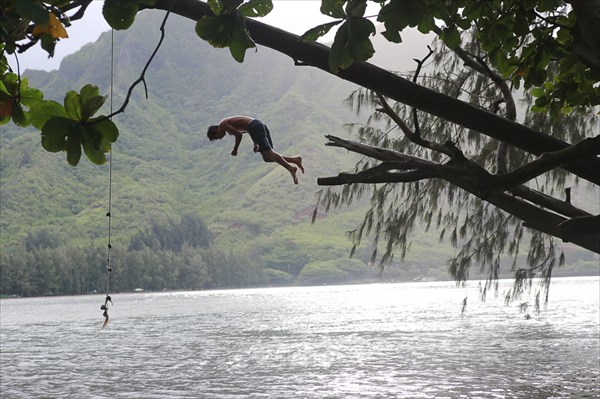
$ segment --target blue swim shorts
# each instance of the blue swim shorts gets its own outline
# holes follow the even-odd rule
[[[258,144],[259,148],[259,152],[263,153],[262,152],[268,149],[273,149],[273,144],[268,127],[263,123],[257,119],[253,119],[247,126],[247,130],[255,144]]]

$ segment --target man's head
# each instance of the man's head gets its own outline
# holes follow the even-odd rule
[[[223,132],[220,130],[218,125],[212,125],[208,127],[207,132],[207,137],[208,137],[210,141],[221,139],[225,136],[225,132]]]

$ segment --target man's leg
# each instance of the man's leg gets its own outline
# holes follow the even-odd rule
[[[302,159],[300,156],[294,157],[292,157],[282,156],[285,161],[289,163],[292,163],[299,167],[303,174],[304,174],[305,171],[302,164]]]
[[[286,159],[276,152],[271,149],[267,149],[262,152],[262,157],[265,162],[275,162],[279,164],[285,168],[289,171],[293,178],[294,184],[298,184],[298,179],[296,175],[297,168],[289,164]]]

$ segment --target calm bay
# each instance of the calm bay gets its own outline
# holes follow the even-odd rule
[[[598,277],[553,278],[548,305],[538,314],[529,309],[530,319],[525,318],[518,303],[505,305],[501,294],[511,286],[511,281],[501,281],[498,298],[489,293],[486,302],[481,302],[476,281],[459,288],[452,282],[436,282],[152,293],[114,294],[108,328],[101,330],[103,295],[6,299],[0,300],[0,397],[5,398],[600,398],[600,281]],[[521,300],[533,306],[534,291]],[[462,313],[463,298],[467,298],[466,312]]]

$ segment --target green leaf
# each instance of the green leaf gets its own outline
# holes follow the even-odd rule
[[[350,18],[347,22],[348,31],[349,33],[347,41],[347,45],[350,56],[354,61],[366,61],[367,59],[371,58],[375,51],[369,38],[370,35],[375,34],[375,27],[373,23],[367,19],[363,18]]]
[[[527,14],[523,12],[515,13],[515,17],[513,27],[513,31],[516,36],[523,36],[529,33],[529,23],[527,19]]]
[[[105,19],[112,28],[119,30],[126,30],[133,24],[136,15],[139,10],[138,2],[133,0],[124,1],[120,0],[105,0],[102,13]]]
[[[559,65],[559,76],[560,78],[564,78],[566,76],[571,73],[574,67],[578,62],[578,61],[577,57],[573,55],[570,55],[562,59]]]
[[[221,16],[210,17],[208,16],[203,16],[197,23],[195,29],[199,37],[206,41],[214,47],[219,48],[223,48],[228,46],[231,39],[231,36],[224,23],[226,20]]]
[[[86,128],[84,131],[84,140],[82,144],[84,152],[89,160],[93,163],[98,165],[102,165],[106,162],[106,158],[105,153],[98,148],[100,147],[99,142],[96,146],[95,141],[96,137],[91,137]]]
[[[367,40],[357,41],[352,41],[350,44],[349,51],[350,55],[354,61],[362,62],[367,60],[371,58],[375,52],[375,51],[370,40],[368,38]]]
[[[366,0],[349,0],[346,6],[346,12],[347,16],[352,17],[363,17],[367,7],[367,3]]]
[[[41,36],[41,47],[48,53],[49,57],[53,57],[56,43],[56,40],[49,34],[46,33]]]
[[[490,59],[494,60],[494,64],[498,70],[503,76],[507,76],[509,70],[511,66],[508,61],[504,52],[497,50],[493,50],[490,54]]]
[[[101,121],[97,122],[90,120],[88,127],[96,132],[101,136],[103,140],[110,142],[115,142],[119,135],[119,131],[117,127],[112,120],[108,119],[104,119],[100,120],[103,117],[99,117],[95,120],[99,120]]]
[[[8,93],[12,96],[16,96],[19,88],[18,77],[15,73],[7,73],[2,75],[2,79],[0,82],[1,84],[0,89],[5,92]]]
[[[348,23],[348,28],[350,35],[350,40],[363,40],[367,39],[370,35],[374,35],[376,31],[373,23],[369,20],[365,18],[350,18],[347,23]]]
[[[242,15],[246,17],[263,17],[270,13],[273,9],[273,4],[272,0],[251,0],[247,3],[243,3],[238,9],[238,12]]]
[[[109,96],[103,96],[97,95],[99,96],[94,96],[89,98],[83,103],[81,111],[81,121],[85,121],[91,118],[102,106],[105,102]],[[83,101],[83,96],[82,99]]]
[[[345,21],[342,19],[339,20],[320,25],[310,29],[303,34],[300,38],[304,41],[309,42],[313,42],[315,41],[329,32],[331,28]]]
[[[77,122],[71,119],[59,117],[55,117],[48,120],[44,125],[42,129],[41,140],[43,148],[50,152],[61,152],[65,147],[66,136],[68,135],[71,129]]]
[[[26,127],[30,124],[27,117],[26,116],[21,105],[15,102],[13,103],[12,118],[13,122],[17,125],[21,127]]]
[[[24,87],[22,85],[21,91],[21,95],[20,99],[22,104],[30,108],[35,104],[43,100],[43,92],[39,90],[34,88]]]
[[[42,129],[46,122],[50,119],[54,117],[60,117],[67,118],[68,116],[66,111],[64,107],[60,104],[54,101],[50,100],[44,100],[35,104],[31,107],[28,115],[30,123],[35,127],[40,130]]]
[[[572,42],[573,38],[571,31],[571,29],[563,28],[562,28],[558,30],[556,37],[557,41],[562,45],[566,47],[567,46]]]
[[[322,14],[327,15],[334,18],[345,18],[346,14],[344,10],[343,5],[345,1],[343,0],[322,0],[320,10]]]
[[[36,24],[44,24],[48,23],[49,18],[49,14],[47,10],[42,6],[41,2],[36,1],[32,0],[20,0],[11,3],[11,5],[14,5],[16,12],[24,19],[28,19],[32,20]],[[3,8],[6,6],[2,6]]]
[[[540,97],[544,95],[545,95],[545,91],[541,88],[534,88],[531,92],[532,96],[536,97]]]
[[[100,95],[100,91],[98,87],[98,86],[91,84],[86,84],[80,91],[80,100],[82,105],[90,99],[90,98],[95,97]]]
[[[421,20],[425,12],[424,6],[423,2],[419,1],[405,1],[403,13],[405,14],[408,21],[408,26],[413,27],[417,26]]]
[[[81,143],[82,133],[80,132],[81,128],[81,125],[76,125],[71,129],[70,133],[67,138],[65,144],[65,149],[67,153],[67,160],[70,165],[75,166],[78,164],[81,157],[82,150],[81,149]]]
[[[399,32],[408,26],[409,22],[405,10],[406,5],[404,4],[408,2],[398,1],[393,1],[383,6],[379,13],[377,20],[384,23],[384,25],[387,31],[390,31],[389,36],[393,30],[394,31]]]
[[[208,0],[207,3],[209,6],[212,12],[216,15],[220,15],[223,9],[223,6],[221,1],[219,0]]]
[[[5,91],[1,90],[0,91],[0,103],[2,103],[13,98],[13,96]]]
[[[400,43],[403,41],[399,32],[394,30],[387,30],[380,33],[389,41],[395,43]]]
[[[436,26],[434,18],[426,16],[424,16],[419,22],[417,27],[420,32],[426,34],[432,31],[436,28]]]
[[[235,60],[241,63],[244,59],[245,53],[247,49],[255,47],[255,44],[250,37],[245,27],[245,21],[243,17],[239,17],[236,21],[233,26],[231,41],[229,44],[230,52]]]
[[[81,108],[80,97],[78,93],[74,91],[70,91],[66,93],[64,100],[64,107],[66,111],[68,116],[73,119],[80,121],[81,119]]]
[[[462,15],[471,20],[473,20],[477,19],[482,15],[483,9],[482,2],[480,1],[473,1],[466,5],[462,12]]]
[[[345,68],[351,65],[353,60],[349,52],[348,45],[349,35],[347,25],[347,21],[337,30],[329,55],[329,67],[332,72],[337,73],[341,69]]]
[[[459,47],[461,43],[461,40],[460,35],[456,27],[448,27],[443,30],[442,34],[442,38],[445,44],[451,49],[455,49]]]
[[[465,18],[463,19],[459,19],[456,23],[457,26],[464,30],[468,30],[471,26],[471,20]]]

